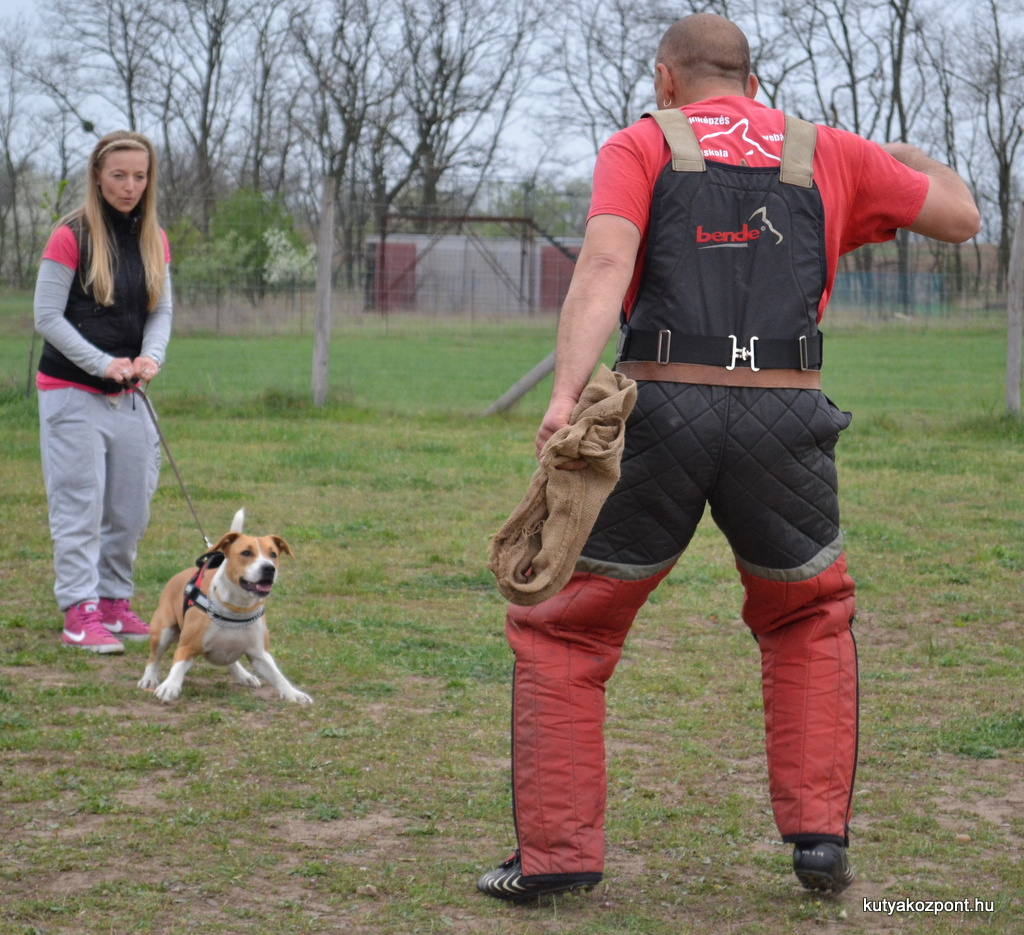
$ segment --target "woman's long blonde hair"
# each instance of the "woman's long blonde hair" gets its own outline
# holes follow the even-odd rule
[[[105,306],[112,305],[114,300],[114,272],[117,260],[103,209],[103,199],[99,187],[100,173],[106,159],[111,153],[121,150],[140,150],[148,154],[148,173],[147,184],[139,203],[139,234],[141,255],[144,268],[149,310],[154,308],[163,290],[166,270],[165,249],[157,218],[157,157],[153,145],[147,137],[133,131],[119,130],[108,134],[99,140],[89,159],[87,188],[83,205],[58,223],[79,220],[88,234],[89,248],[83,285],[91,288],[96,301]]]

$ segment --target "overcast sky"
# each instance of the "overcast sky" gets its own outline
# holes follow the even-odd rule
[[[517,165],[520,172],[530,176],[536,167],[536,154],[541,144],[533,132],[536,122],[531,116],[522,116],[512,122],[503,135],[506,150]],[[572,145],[563,140],[559,150],[559,160],[564,176],[589,180],[592,172],[595,157],[589,142],[581,139],[579,145]],[[24,18],[30,25],[36,23],[39,0],[0,0],[0,23],[8,23],[17,18]]]

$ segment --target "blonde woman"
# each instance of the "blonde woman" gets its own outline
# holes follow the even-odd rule
[[[137,545],[146,528],[159,473],[159,442],[147,410],[132,397],[134,382],[148,383],[160,373],[171,329],[172,310],[167,239],[157,223],[157,159],[152,143],[139,133],[118,130],[100,139],[89,160],[87,189],[83,205],[58,223],[43,253],[35,293],[35,327],[45,341],[37,374],[42,464],[54,550],[55,596],[64,615],[62,644],[99,653],[123,653],[122,639],[149,639],[148,627],[130,608]]]

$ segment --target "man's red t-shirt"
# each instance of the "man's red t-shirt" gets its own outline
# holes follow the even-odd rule
[[[929,188],[928,176],[902,165],[879,146],[847,131],[819,125],[813,166],[814,180],[823,201],[826,229],[827,282],[819,307],[819,321],[831,293],[839,257],[861,245],[892,240],[898,228],[909,226],[917,217]],[[601,149],[594,170],[593,194],[588,218],[608,213],[632,221],[642,233],[635,271],[623,305],[630,311],[639,287],[653,188],[671,155],[659,126],[651,118],[644,118],[612,136]],[[784,135],[784,113],[742,96],[726,96],[708,99],[682,108],[690,120],[706,160],[730,164],[764,167],[779,166]]]

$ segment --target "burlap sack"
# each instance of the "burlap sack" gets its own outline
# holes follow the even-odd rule
[[[636,382],[601,365],[574,409],[568,426],[553,434],[544,447],[526,495],[491,542],[488,566],[495,575],[498,589],[512,604],[533,606],[558,593],[567,582],[601,508],[619,478],[625,423],[636,401]],[[558,465],[578,459],[587,461],[581,470],[558,470]]]

